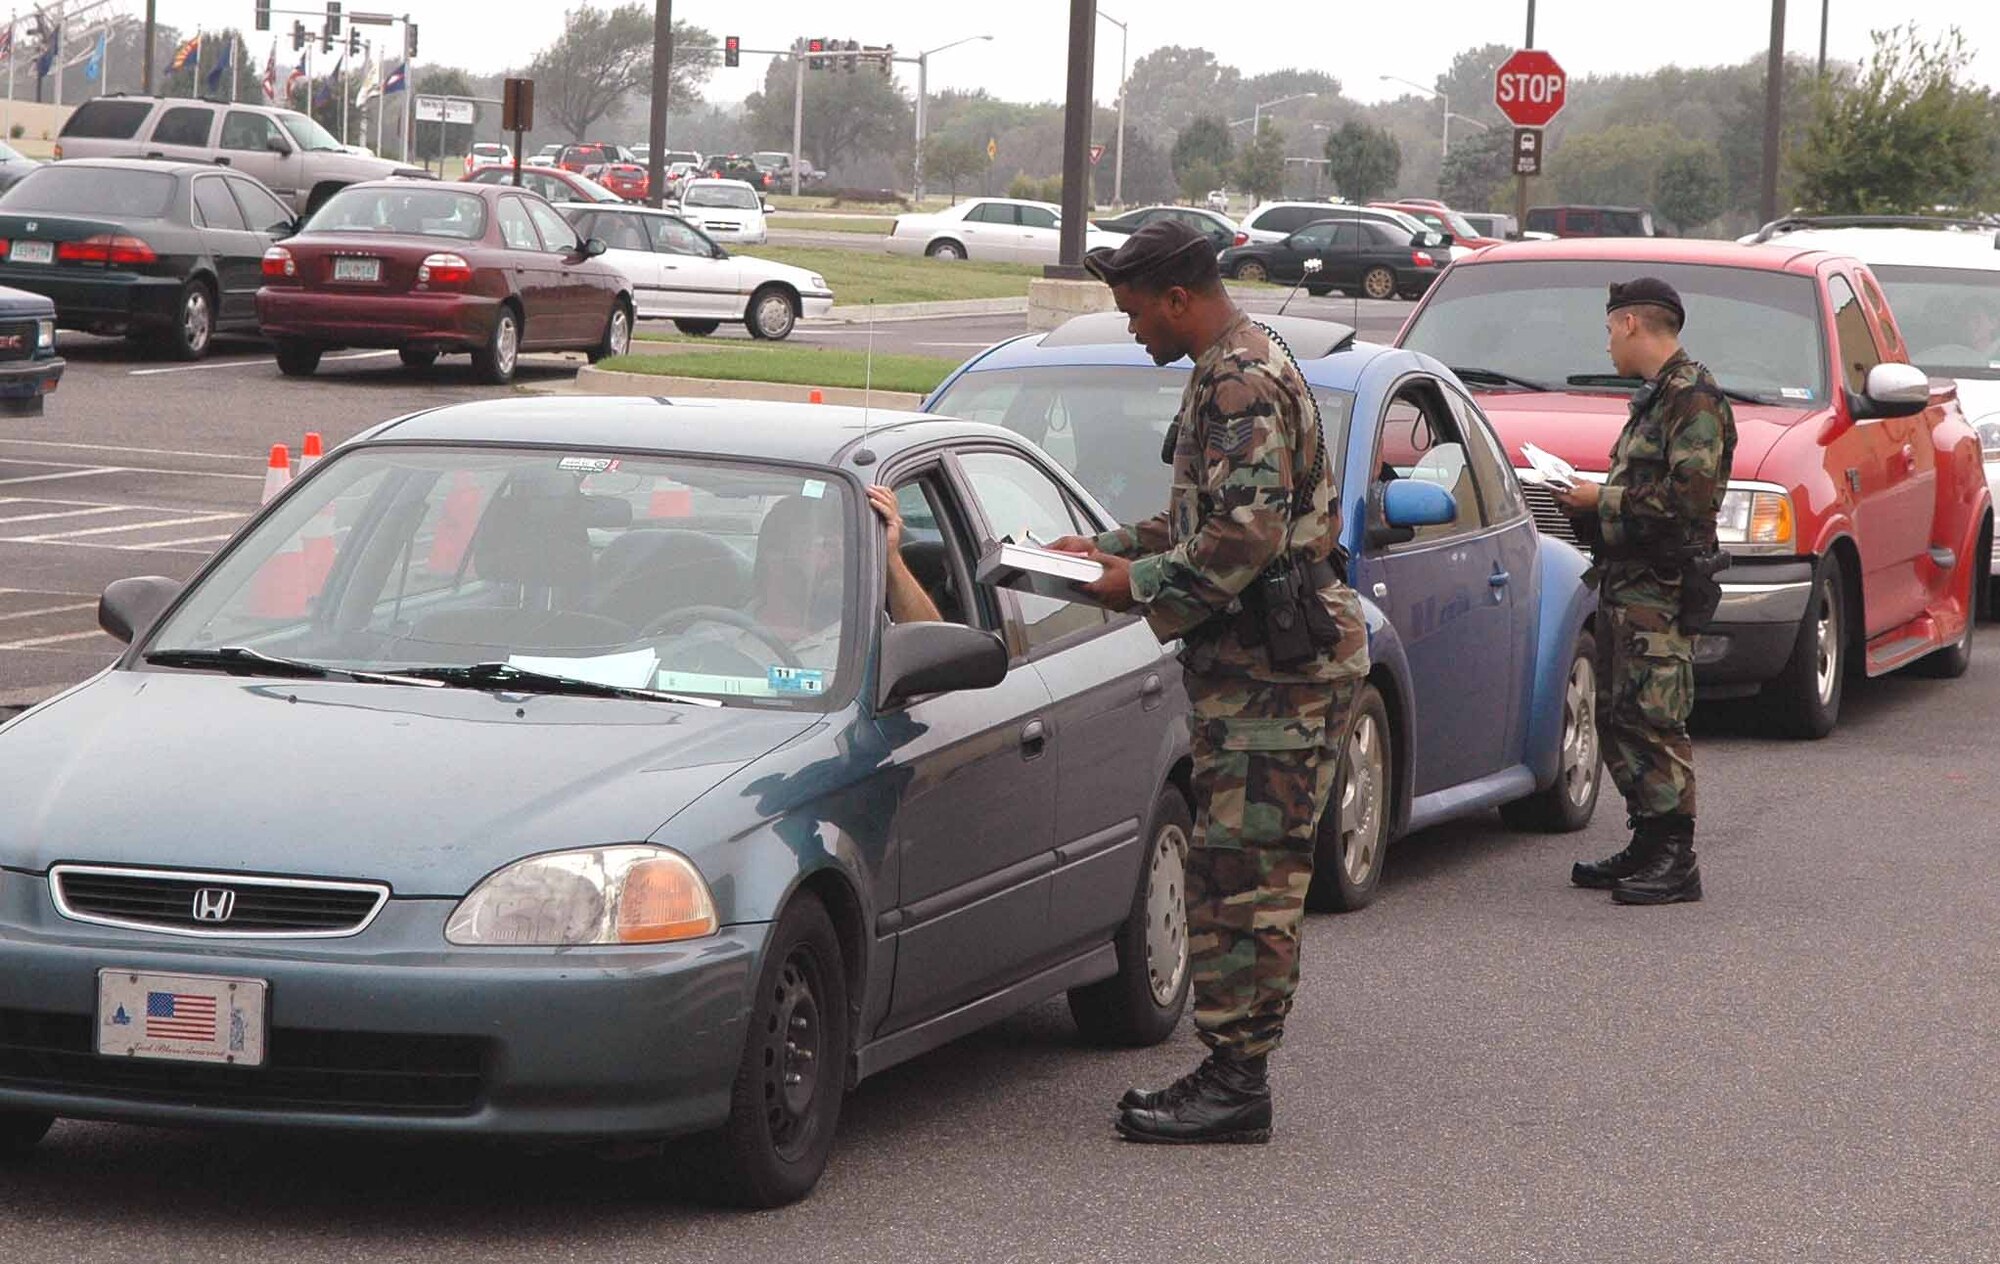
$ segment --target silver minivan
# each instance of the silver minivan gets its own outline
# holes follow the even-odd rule
[[[348,184],[394,176],[432,178],[424,170],[386,159],[349,153],[331,133],[304,113],[270,106],[193,99],[112,95],[90,99],[77,107],[63,126],[54,149],[55,158],[140,157],[227,165],[256,177],[304,217],[334,192]]]

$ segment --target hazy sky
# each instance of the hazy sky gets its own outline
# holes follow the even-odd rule
[[[1223,5],[1213,0],[1105,0],[1102,11],[1130,22],[1130,57],[1166,44],[1201,45],[1249,75],[1298,65],[1338,76],[1351,98],[1373,101],[1408,91],[1379,77],[1387,73],[1428,85],[1458,50],[1488,42],[1518,43],[1525,33],[1525,5],[1478,0],[1434,0],[1415,6],[1381,3]],[[745,47],[783,48],[799,35],[850,38],[912,54],[970,35],[992,34],[995,40],[962,45],[931,59],[931,90],[981,88],[1014,100],[1057,100],[1064,94],[1068,0],[1010,0],[963,5],[809,0],[677,0],[674,16],[722,35],[738,34]],[[1554,53],[1571,76],[1646,71],[1664,64],[1699,65],[1741,61],[1765,50],[1771,9],[1757,0],[1681,0],[1655,5],[1606,5],[1603,0],[1540,0],[1536,43]],[[560,32],[566,0],[347,0],[347,9],[410,12],[420,23],[420,58],[490,72],[520,67]],[[1982,55],[1973,72],[1982,83],[2000,82],[2000,4],[1990,0],[1831,0],[1829,57],[1857,60],[1869,47],[1868,26],[1887,23],[1886,9],[1932,32],[1956,23]],[[182,27],[248,22],[252,0],[156,0],[159,19]],[[760,87],[766,59],[745,54],[741,69],[717,69],[705,93],[713,101],[737,100]],[[1821,6],[1813,0],[1790,0],[1786,44],[1795,55],[1816,56]],[[1107,102],[1116,96],[1120,32],[1100,21],[1095,95]],[[277,0],[277,7],[312,8],[316,0]],[[261,63],[268,37],[255,37],[252,54]],[[914,87],[915,66],[897,68]]]

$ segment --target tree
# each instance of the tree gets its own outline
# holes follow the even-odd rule
[[[1441,172],[1438,196],[1452,206],[1473,210],[1501,209],[1513,177],[1511,132],[1495,128],[1458,141],[1445,158]]]
[[[830,169],[850,155],[865,152],[907,156],[914,124],[914,105],[893,80],[870,68],[851,73],[807,70],[801,146],[819,166]],[[745,99],[746,116],[759,143],[769,148],[789,150],[793,138],[794,94],[798,74],[793,57],[772,58],[761,90]]]
[[[1337,192],[1352,201],[1367,201],[1380,198],[1394,186],[1401,167],[1401,147],[1385,129],[1373,127],[1358,120],[1350,120],[1327,136],[1324,150],[1328,163],[1328,173]]]
[[[1282,190],[1284,174],[1284,148],[1283,133],[1272,120],[1260,120],[1258,132],[1244,148],[1238,160],[1237,177],[1242,186],[1255,197],[1262,199],[1275,196]]]
[[[1204,115],[1193,119],[1178,135],[1171,150],[1171,166],[1182,189],[1188,188],[1188,170],[1191,165],[1200,164],[1206,168],[1211,182],[1202,186],[1203,193],[1221,179],[1219,173],[1229,169],[1233,156],[1233,142],[1227,125],[1220,117]],[[1201,194],[1191,194],[1191,200],[1198,200]]]
[[[1617,125],[1594,133],[1567,136],[1561,144],[1552,146],[1546,160],[1549,180],[1558,201],[1588,204],[1648,205],[1654,197],[1658,176],[1668,158],[1680,148],[1681,137],[1664,124]]]
[[[924,171],[927,179],[946,181],[955,205],[957,182],[980,174],[988,163],[983,147],[966,137],[936,135],[926,138],[924,153]]]
[[[1202,157],[1178,169],[1179,186],[1189,203],[1201,203],[1207,191],[1221,187],[1223,182],[1222,168]]]
[[[1683,234],[1716,218],[1725,208],[1726,184],[1721,155],[1715,146],[1706,142],[1687,142],[1665,160],[1657,176],[1654,203],[1661,216]]]
[[[1828,83],[1821,88],[1804,142],[1796,153],[1800,202],[1815,211],[1839,213],[1893,213],[1918,211],[1941,204],[1964,207],[1978,206],[2000,189],[2000,176],[1990,164],[2000,130],[2000,106],[1991,92],[1973,85],[1968,69],[1973,56],[1958,28],[1925,43],[1912,25],[1874,32],[1874,51],[1853,81]]]
[[[653,13],[650,5],[627,3],[608,10],[584,5],[566,12],[564,34],[535,57],[526,74],[536,81],[537,106],[568,130],[573,140],[583,140],[594,124],[623,105],[630,95],[649,89],[652,75]],[[699,99],[699,88],[711,74],[711,60],[706,51],[717,42],[706,30],[683,22],[674,23],[674,63],[671,69],[670,104],[685,106]]]
[[[1212,52],[1197,47],[1163,46],[1139,58],[1131,67],[1125,93],[1131,104],[1128,122],[1155,136],[1176,136],[1194,120],[1215,110],[1219,103],[1232,101],[1242,76],[1235,68],[1221,65]]]

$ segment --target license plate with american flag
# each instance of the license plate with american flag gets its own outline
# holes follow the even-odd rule
[[[98,973],[97,1051],[102,1055],[258,1066],[264,1061],[267,983],[262,980],[236,977],[171,975],[105,968]]]

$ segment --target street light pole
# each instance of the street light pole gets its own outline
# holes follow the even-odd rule
[[[1092,90],[1094,43],[1096,17],[1094,0],[1071,0],[1068,40],[1068,69],[1065,111],[1063,175],[1058,263],[1050,274],[1087,280],[1081,268],[1090,199],[1087,185],[1090,169],[1088,152],[1094,103]]]
[[[1440,100],[1444,116],[1442,122],[1441,156],[1448,156],[1449,146],[1450,121],[1453,116],[1449,106],[1449,96],[1441,91],[1427,87],[1399,77],[1384,74],[1379,76],[1380,80],[1402,84],[1426,95]]]
[[[1096,16],[1120,28],[1121,34],[1121,63],[1118,92],[1117,150],[1114,163],[1114,182],[1113,203],[1122,207],[1122,175],[1127,89],[1127,56],[1129,31],[1126,23],[1108,15],[1099,9]]]
[[[918,69],[918,88],[915,112],[915,151],[913,159],[913,198],[920,201],[925,191],[923,180],[923,148],[927,133],[927,63],[930,56],[968,42],[994,40],[991,34],[963,38],[919,53],[915,58]]]
[[[656,0],[652,77],[648,123],[649,146],[647,161],[647,202],[655,208],[662,206],[664,199],[664,151],[666,146],[673,44],[672,23],[672,0]]]
[[[1318,92],[1307,92],[1295,94],[1253,106],[1252,131],[1253,140],[1260,133],[1261,127],[1260,117],[1262,109],[1273,107],[1296,100],[1316,98]]]
[[[1766,117],[1764,121],[1762,187],[1760,193],[1761,222],[1768,223],[1777,218],[1778,176],[1784,60],[1785,0],[1772,0],[1770,41],[1767,56],[1767,82]]]

